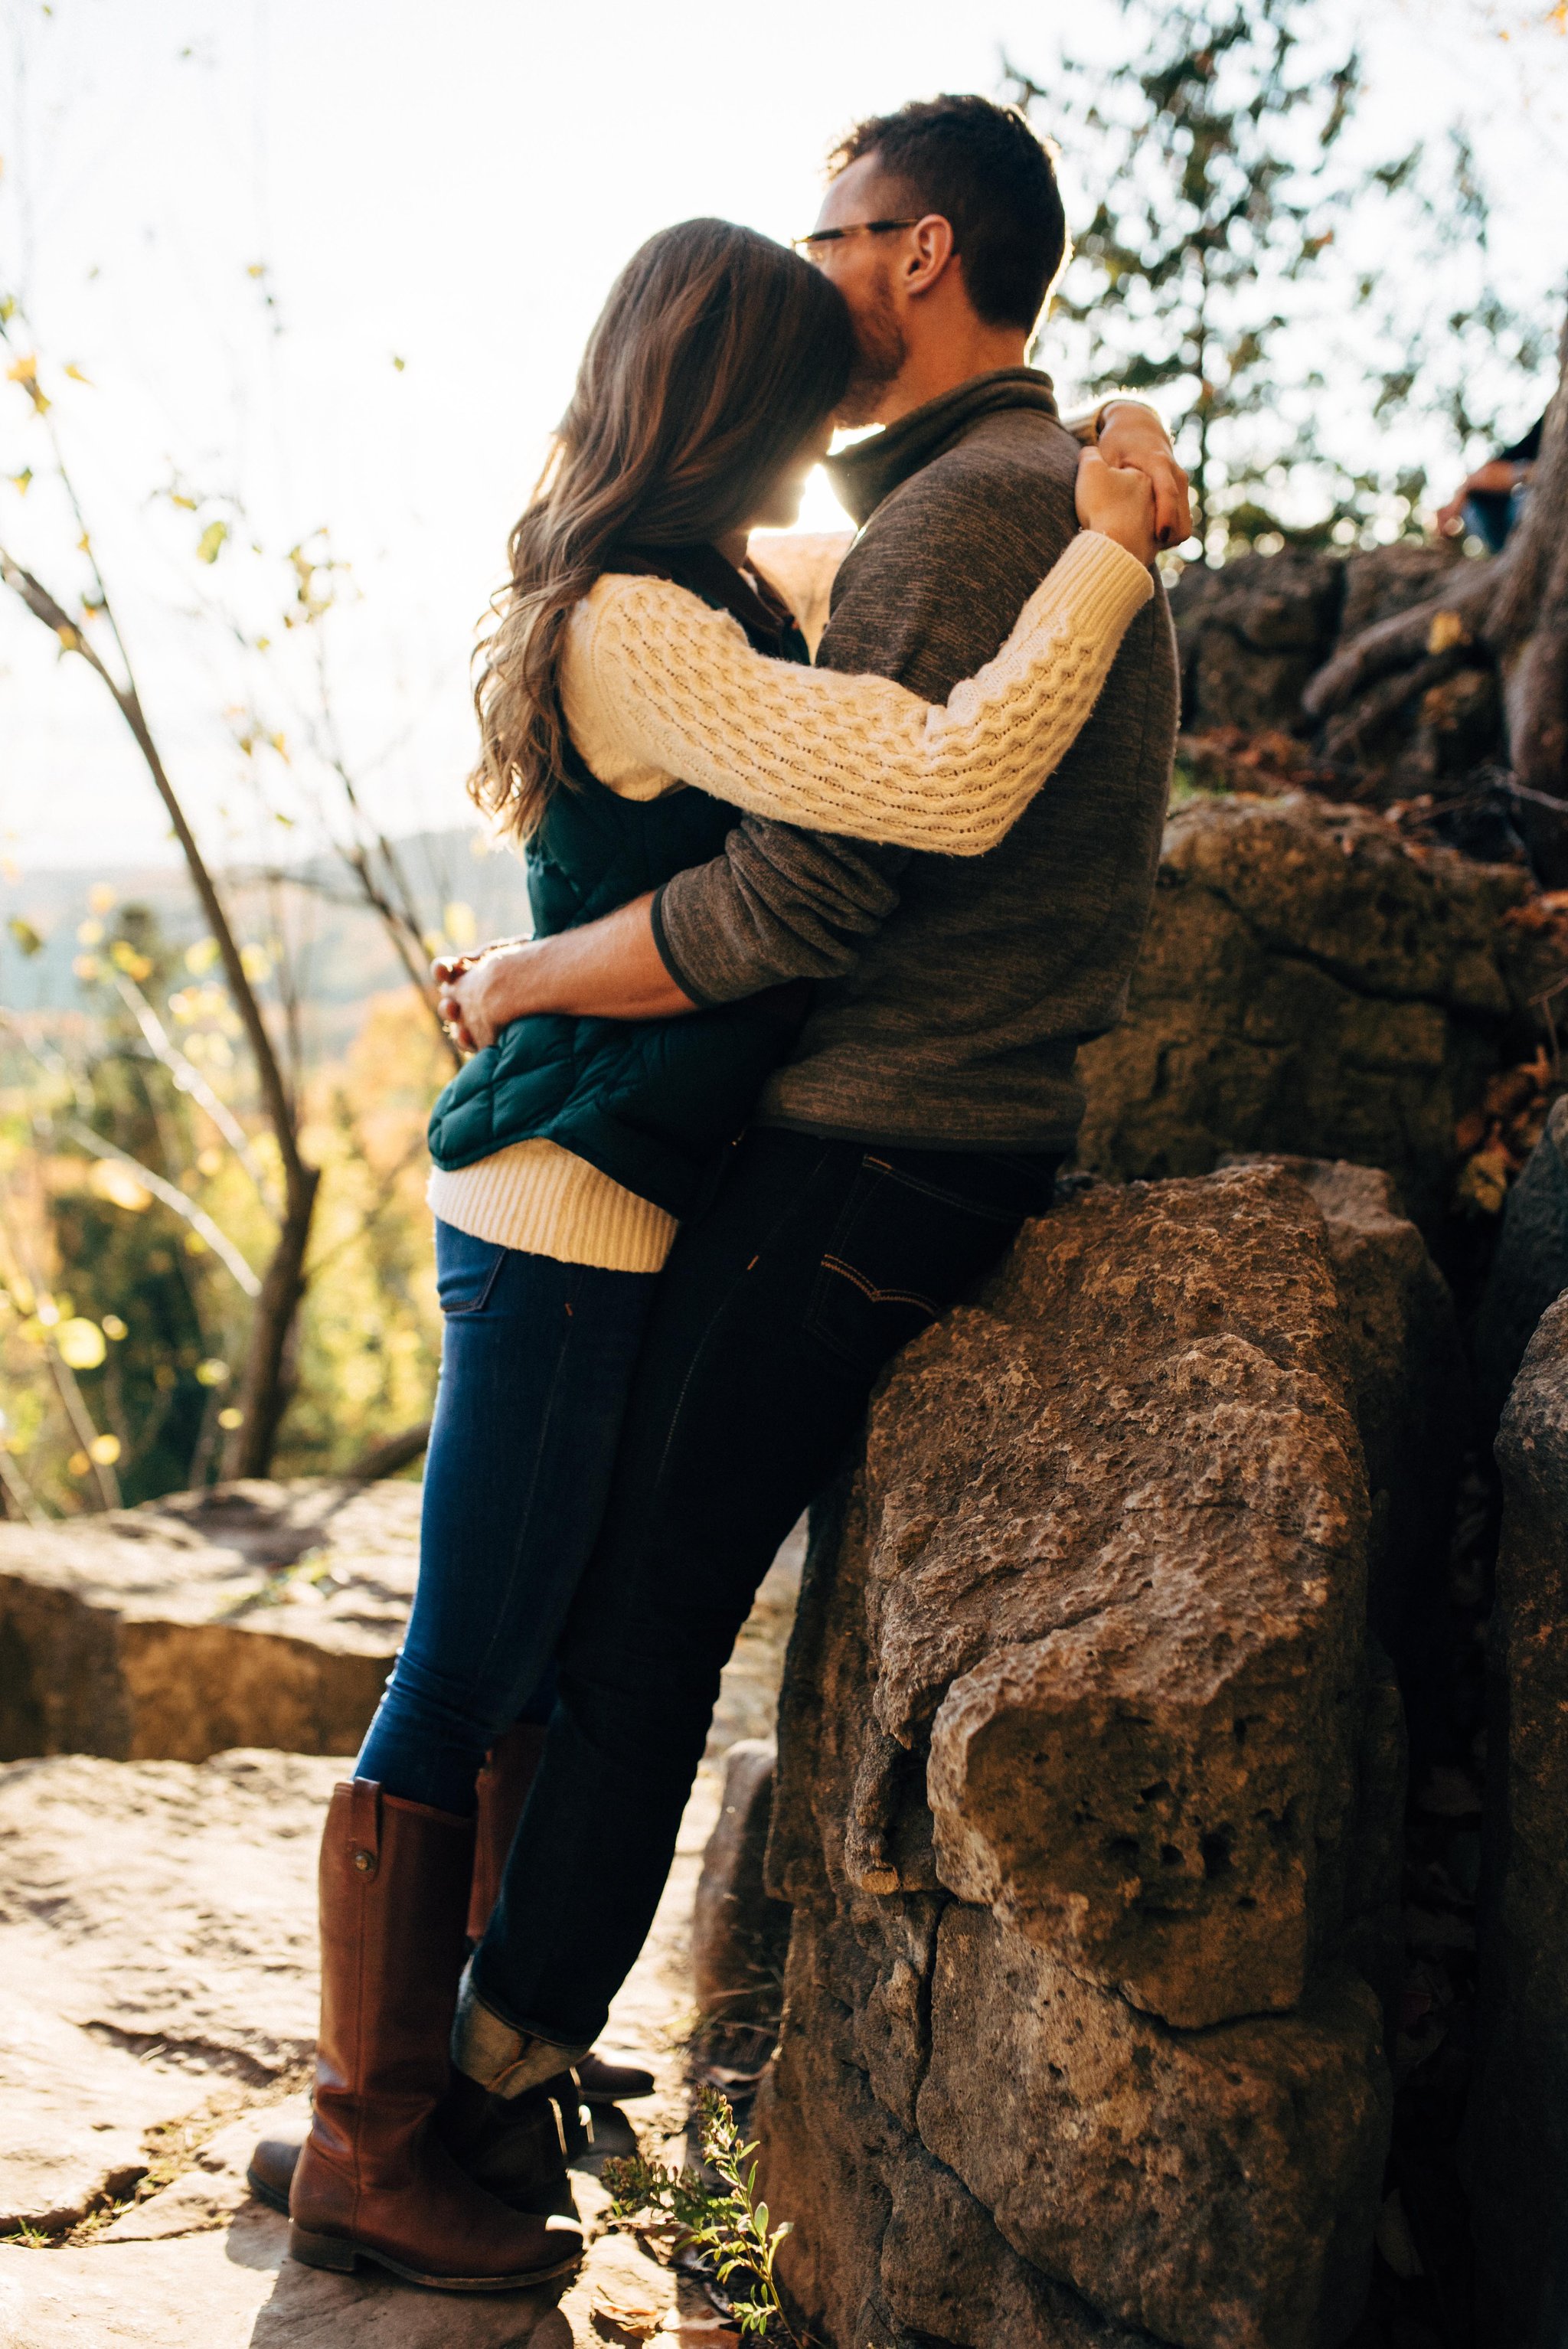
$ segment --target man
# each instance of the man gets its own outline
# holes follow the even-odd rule
[[[561,1701],[494,1917],[466,1976],[452,2046],[459,2069],[504,2096],[553,2075],[593,2041],[652,1920],[730,1646],[780,1540],[846,1452],[882,1365],[1001,1257],[1026,1216],[1044,1211],[1082,1114],[1075,1050],[1118,1019],[1152,892],[1175,730],[1176,674],[1168,614],[1159,597],[1132,626],[1095,714],[1054,780],[995,850],[973,861],[890,851],[747,819],[719,858],[601,923],[491,957],[448,983],[448,1009],[478,1042],[529,1011],[660,1017],[804,976],[818,982],[814,1008],[790,1061],[774,1075],[710,1208],[683,1227],[661,1285],[628,1416],[608,1519],[559,1651]],[[840,572],[820,662],[892,676],[934,700],[990,657],[1073,532],[1077,444],[1058,420],[1048,378],[1024,365],[1028,338],[1065,253],[1065,226],[1049,157],[1018,115],[967,96],[920,103],[860,126],[841,149],[816,229],[802,242],[850,301],[863,358],[854,419],[887,428],[835,460],[839,489],[862,532]],[[1104,453],[1154,473],[1166,543],[1186,534],[1184,484],[1156,420],[1123,406],[1101,421]]]

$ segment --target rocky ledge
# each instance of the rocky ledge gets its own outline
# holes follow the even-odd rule
[[[1382,2009],[1397,1967],[1404,1749],[1400,1699],[1367,1610],[1398,1640],[1408,1611],[1410,1566],[1449,1504],[1460,1369],[1448,1297],[1383,1177],[1364,1168],[1252,1164],[1193,1180],[1085,1188],[1026,1231],[979,1304],[957,1311],[904,1353],[873,1402],[863,1467],[818,1519],[781,1699],[779,1779],[769,1858],[771,1892],[794,1905],[781,2054],[761,2104],[769,2200],[798,2221],[786,2271],[805,2316],[830,2343],[1046,2349],[1157,2341],[1187,2349],[1331,2349],[1356,2322],[1366,2291],[1391,2106]]]

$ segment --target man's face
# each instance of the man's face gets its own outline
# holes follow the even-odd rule
[[[907,341],[896,290],[896,274],[907,232],[890,231],[876,234],[856,233],[815,248],[811,256],[842,294],[850,308],[857,350],[855,371],[839,411],[839,422],[849,427],[875,421],[882,393],[900,373],[907,357]],[[828,188],[815,224],[818,229],[848,228],[874,220],[903,217],[908,199],[880,173],[874,153],[852,162]]]

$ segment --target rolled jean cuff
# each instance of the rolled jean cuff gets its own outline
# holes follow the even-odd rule
[[[454,2067],[494,2095],[509,2100],[541,2086],[572,2067],[589,2052],[592,2041],[562,2043],[523,2025],[514,2024],[473,1987],[471,1960],[462,1974],[451,2032],[450,2053]]]

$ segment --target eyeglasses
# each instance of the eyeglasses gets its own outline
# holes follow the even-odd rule
[[[790,240],[794,250],[810,256],[819,249],[858,233],[879,233],[912,227],[919,223],[913,219],[883,219],[814,231]]]

